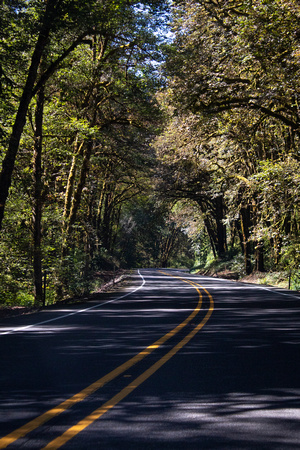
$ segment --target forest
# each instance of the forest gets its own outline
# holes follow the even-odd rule
[[[0,7],[0,305],[43,305],[97,291],[103,283],[105,273],[126,271],[139,267],[183,267],[208,273],[218,269],[236,278],[252,274],[277,273],[289,278],[291,287],[300,288],[300,145],[300,4],[295,0],[140,0],[3,0]]]

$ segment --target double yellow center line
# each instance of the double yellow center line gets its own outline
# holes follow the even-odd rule
[[[50,449],[54,450],[59,448],[119,403],[153,374],[169,360],[181,349],[200,331],[210,318],[214,308],[214,303],[211,295],[206,289],[190,280],[186,280],[180,277],[175,277],[191,285],[197,290],[199,297],[197,306],[189,316],[181,323],[172,330],[150,345],[142,351],[109,373],[70,398],[7,435],[0,440],[0,449],[6,448],[7,446],[31,432],[77,403],[81,402],[87,397],[139,362],[175,335],[187,325],[198,314],[201,309],[202,303],[202,295],[199,287],[203,289],[209,297],[210,305],[206,315],[198,325],[166,354],[112,398],[92,413],[67,430],[60,436],[49,443],[44,449]],[[171,275],[163,272],[163,274]]]

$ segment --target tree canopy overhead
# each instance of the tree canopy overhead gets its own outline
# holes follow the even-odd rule
[[[95,275],[105,268],[177,264],[192,266],[194,257],[204,264],[210,253],[217,259],[237,258],[240,273],[277,267],[299,269],[299,72],[300,42],[299,21],[300,9],[296,2],[287,0],[195,0],[170,2],[161,0],[94,0],[90,2],[74,0],[9,0],[1,2],[0,53],[0,227],[0,283],[4,299],[35,297],[36,304],[43,301],[43,272],[48,271],[48,297],[59,298],[90,290],[95,282]]]
[[[165,188],[169,195],[178,195],[196,200],[206,218],[210,218],[206,227],[213,246],[218,249],[218,241],[211,226],[212,219],[224,224],[232,237],[239,236],[245,260],[245,267],[248,274],[255,267],[263,271],[263,254],[273,255],[273,261],[279,262],[286,253],[291,254],[288,248],[299,248],[299,176],[290,178],[291,170],[295,175],[299,169],[299,61],[300,47],[299,22],[300,7],[295,2],[259,0],[241,2],[237,1],[191,0],[187,2],[174,2],[174,42],[169,47],[165,71],[169,78],[169,93],[167,97],[170,104],[169,124],[159,141],[158,146],[165,176]],[[208,203],[212,204],[216,198],[222,198],[222,204],[217,207],[218,214],[216,218],[212,208],[208,208]],[[277,178],[279,202],[275,201],[273,178]],[[176,175],[174,169],[168,170],[168,158],[172,158],[171,165],[177,164]],[[285,262],[291,266],[299,264],[297,257]],[[286,174],[280,171],[285,166]]]
[[[226,111],[247,109],[259,114],[261,118],[272,118],[288,127],[298,135],[299,131],[299,118],[298,93],[300,38],[298,27],[300,10],[293,2],[277,0],[273,1],[199,1],[180,2],[176,11],[175,20],[176,38],[174,48],[175,50],[166,69],[174,76],[175,97],[182,106],[195,113],[201,112],[216,114]]]
[[[30,102],[34,96],[47,82],[69,55],[80,45],[84,44],[89,45],[91,36],[100,36],[103,42],[101,59],[106,58],[111,54],[123,52],[124,64],[126,59],[130,61],[130,50],[134,49],[135,53],[139,52],[139,59],[154,49],[155,41],[151,28],[145,30],[145,14],[152,10],[153,14],[159,9],[164,7],[164,2],[159,0],[147,2],[105,1],[96,0],[92,2],[85,2],[74,0],[48,0],[50,1],[20,2],[14,4],[2,2],[2,7],[6,21],[3,34],[8,33],[8,22],[11,17],[12,22],[18,30],[30,44],[26,47],[28,62],[23,69],[17,76],[22,80],[15,91],[17,97],[16,114],[12,129],[9,135],[8,147],[2,162],[2,170],[0,174],[0,228],[2,223],[5,205],[21,137],[26,120],[26,116]],[[7,43],[11,35],[8,34],[3,45],[5,52],[1,66],[1,74],[6,80],[11,79],[6,67]],[[106,49],[109,42],[110,48]]]

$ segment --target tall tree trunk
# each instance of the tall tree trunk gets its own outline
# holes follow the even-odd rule
[[[209,237],[212,250],[215,258],[222,258],[227,250],[227,236],[226,227],[223,222],[224,216],[224,200],[222,194],[214,198],[207,204],[202,204],[201,201],[198,201],[201,211],[204,217],[204,223]]]
[[[41,231],[42,207],[42,146],[43,124],[44,96],[44,88],[43,86],[37,95],[37,102],[35,116],[34,150],[33,160],[34,162],[33,172],[34,186],[33,220],[33,260],[34,282],[34,290],[35,304],[38,305],[42,304],[43,300],[42,271]]]
[[[12,132],[9,142],[8,149],[2,163],[2,170],[0,174],[0,230],[1,228],[4,215],[5,205],[7,199],[12,178],[12,175],[19,146],[20,140],[26,121],[26,117],[29,105],[32,97],[34,85],[36,81],[40,62],[45,48],[47,44],[55,13],[55,7],[59,0],[48,0],[41,28],[33,54],[31,60],[31,64],[28,73],[27,78],[20,101]]]
[[[63,216],[63,232],[66,228],[66,223],[69,217],[72,201],[72,197],[74,193],[74,185],[78,162],[79,157],[82,156],[84,145],[83,141],[78,147],[78,139],[76,138],[74,146],[75,146],[74,152],[72,160],[71,167],[69,172],[66,190],[65,196],[65,200]]]
[[[161,249],[160,267],[168,267],[168,264],[172,249],[174,248],[179,231],[179,230],[174,227],[176,226],[173,226],[171,231],[164,242],[162,242]]]
[[[214,199],[214,213],[216,224],[216,245],[217,253],[220,258],[222,258],[227,250],[227,238],[226,227],[223,222],[224,216],[224,201],[223,196],[220,195]]]
[[[102,242],[104,248],[111,252],[112,248],[112,243],[111,239],[112,235],[113,213],[114,205],[114,200],[115,196],[114,191],[105,194],[104,208],[103,213],[103,217],[101,227],[101,234],[100,238]]]
[[[255,254],[256,268],[255,266],[256,271],[263,272],[265,271],[264,264],[264,242],[262,241],[260,241],[256,243]]]
[[[73,226],[75,222],[77,217],[77,213],[81,202],[82,192],[85,185],[86,178],[88,173],[90,160],[91,155],[93,146],[93,140],[88,141],[83,153],[83,160],[80,172],[79,180],[74,193],[68,217],[63,218],[66,220],[65,238],[63,244],[63,250],[62,252],[63,256],[66,256],[68,243],[71,235],[72,226]]]
[[[250,232],[250,225],[251,221],[250,212],[250,207],[248,206],[246,207],[242,207],[240,212],[241,220],[241,225],[242,237],[243,241],[242,243],[244,251],[244,256],[245,268],[246,274],[250,275],[252,271],[251,254],[251,243],[249,242]]]
[[[207,233],[209,237],[211,248],[213,252],[214,258],[217,258],[217,253],[215,243],[213,228],[213,226],[212,226],[208,216],[204,216],[204,222],[206,229]]]

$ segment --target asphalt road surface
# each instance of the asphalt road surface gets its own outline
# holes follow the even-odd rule
[[[0,448],[45,449],[167,450],[212,449],[300,449],[300,295],[292,292],[200,276],[177,270],[149,270],[136,271],[126,289],[99,295],[99,299],[82,304],[46,308],[38,313],[4,319],[0,323]]]

